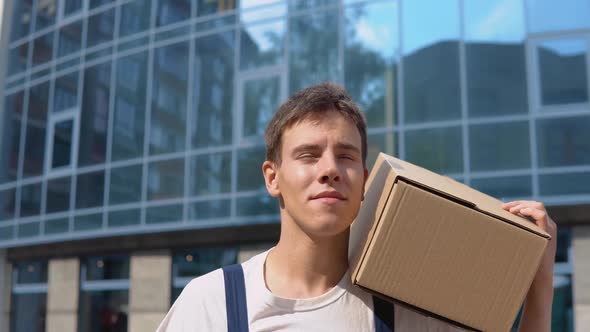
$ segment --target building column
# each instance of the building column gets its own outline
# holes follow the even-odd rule
[[[573,279],[574,307],[575,331],[586,331],[590,330],[590,277],[590,256],[587,254],[590,253],[590,226],[586,225],[582,226],[577,226],[573,228],[572,250],[573,252]]]
[[[80,264],[78,258],[68,258],[66,259],[53,259],[49,260],[48,273],[47,316],[46,332],[77,332],[78,305],[79,299],[79,286]]]
[[[10,263],[6,260],[6,250],[0,250],[0,331],[9,331],[10,321],[11,294],[12,290],[12,267]]]
[[[170,308],[171,292],[171,268],[172,260],[169,252],[157,251],[159,252],[146,252],[133,254],[131,258],[130,276],[129,307],[129,332],[151,331],[155,331],[162,320]]]

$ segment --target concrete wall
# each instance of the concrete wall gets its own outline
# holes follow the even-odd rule
[[[135,253],[131,256],[129,302],[129,332],[154,331],[162,320],[169,309],[171,292],[171,256],[169,252],[145,252]]]
[[[9,331],[11,293],[12,275],[12,267],[10,263],[6,260],[6,250],[0,250],[0,331]]]
[[[573,278],[574,308],[575,331],[590,331],[590,243],[590,226],[578,226],[573,228],[572,250],[573,252],[573,267],[574,265]]]
[[[46,332],[77,332],[78,305],[79,301],[79,278],[80,264],[78,258],[69,258],[67,259],[53,259],[49,261],[48,272],[47,318]]]

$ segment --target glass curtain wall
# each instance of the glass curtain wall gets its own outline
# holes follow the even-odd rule
[[[47,289],[47,261],[21,261],[13,264],[13,275],[12,292],[10,318],[10,332],[44,332],[46,327]]]

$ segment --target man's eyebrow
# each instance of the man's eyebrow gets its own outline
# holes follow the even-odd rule
[[[316,151],[321,150],[321,149],[320,145],[316,144],[302,144],[297,146],[293,149],[292,153],[295,154],[305,151]]]
[[[354,152],[359,153],[361,152],[359,148],[356,146],[352,144],[344,142],[340,142],[336,143],[336,148],[342,150],[349,150]]]

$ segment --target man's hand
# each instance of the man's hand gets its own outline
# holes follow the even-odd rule
[[[548,215],[543,203],[532,201],[515,201],[504,204],[502,208],[514,214],[532,218],[539,227],[548,233],[551,237],[531,286],[527,294],[519,328],[519,332],[530,331],[550,331],[551,327],[551,312],[553,296],[553,277],[557,238],[557,227],[555,223]]]

